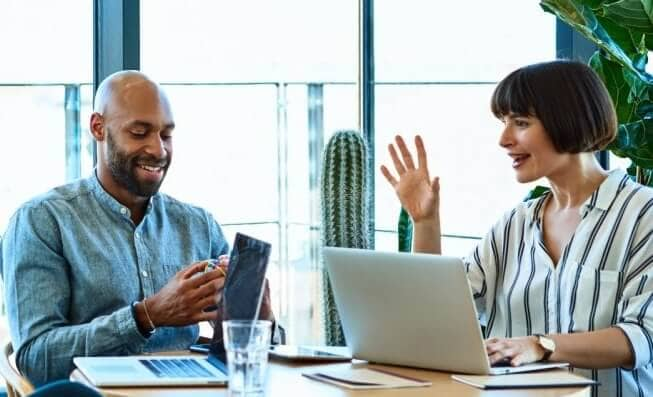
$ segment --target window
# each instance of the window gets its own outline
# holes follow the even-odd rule
[[[409,138],[410,146],[414,134],[419,133],[424,137],[428,152],[430,173],[441,176],[441,210],[444,254],[463,256],[467,254],[501,215],[523,199],[534,184],[521,185],[516,182],[509,160],[498,144],[501,123],[490,113],[489,104],[491,95],[496,83],[511,71],[523,65],[555,59],[555,18],[542,11],[537,3],[512,0],[485,2],[466,3],[449,2],[445,5],[427,0],[412,0],[409,7],[405,2],[375,1],[375,33],[376,107],[375,111],[376,209],[376,249],[396,250],[396,227],[400,206],[394,193],[378,170],[380,164],[391,165],[386,147],[398,132]]]
[[[92,77],[92,29],[93,17],[92,2],[85,0],[74,0],[63,2],[53,2],[30,0],[5,0],[0,13],[0,51],[4,58],[0,65],[0,112],[2,144],[0,148],[0,233],[4,232],[10,217],[20,204],[39,193],[45,192],[55,186],[89,173],[92,168],[92,146],[86,123],[79,120],[88,120],[92,100],[90,84]]]
[[[163,85],[169,94],[176,122],[174,161],[162,190],[178,198],[208,208],[223,226],[229,240],[238,230],[269,241],[274,247],[268,273],[275,313],[287,330],[289,343],[320,343],[319,291],[316,252],[319,241],[319,192],[315,176],[322,144],[337,128],[356,128],[357,24],[358,4],[347,0],[280,0],[265,2],[141,0],[141,69]]]
[[[176,121],[174,162],[162,190],[182,200],[205,207],[213,213],[231,240],[237,230],[268,240],[274,247],[269,270],[275,313],[288,330],[289,343],[322,343],[318,249],[320,226],[318,177],[322,147],[336,129],[357,129],[358,3],[347,0],[278,0],[266,2],[237,2],[225,0],[140,0],[141,69],[164,86],[169,95]],[[386,146],[396,133],[422,133],[429,148],[431,170],[442,177],[442,205],[445,254],[464,255],[499,215],[525,196],[531,187],[517,184],[505,156],[496,143],[500,126],[489,112],[488,99],[497,81],[517,66],[555,58],[555,26],[553,17],[543,12],[535,2],[504,0],[467,5],[450,2],[445,5],[426,0],[375,1],[376,123],[376,249],[395,250],[398,202],[377,168],[387,161]],[[0,50],[6,56],[0,66],[0,118],[6,145],[0,146],[0,231],[4,230],[10,215],[20,203],[54,186],[91,172],[93,142],[87,131],[92,99],[93,1],[81,0],[54,3],[34,0],[5,0],[0,15]]]

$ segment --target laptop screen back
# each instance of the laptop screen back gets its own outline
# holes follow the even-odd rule
[[[222,300],[218,309],[223,320],[254,320],[258,318],[264,289],[265,276],[270,254],[271,244],[237,232],[229,260],[229,266],[222,294]],[[210,347],[210,352],[225,361],[225,352],[223,342],[223,334],[221,324],[216,324]]]

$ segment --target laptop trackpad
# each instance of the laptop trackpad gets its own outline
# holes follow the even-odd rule
[[[137,362],[130,362],[126,360],[122,362],[105,362],[107,363],[96,362],[89,366],[90,372],[94,374],[101,374],[102,377],[106,379],[128,379],[136,377],[145,378],[147,379],[156,377],[141,364]]]

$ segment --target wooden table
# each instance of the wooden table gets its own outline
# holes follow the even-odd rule
[[[270,397],[295,395],[300,396],[326,396],[333,397],[352,396],[359,397],[382,396],[407,396],[411,397],[428,396],[457,396],[464,397],[487,396],[528,397],[532,396],[545,397],[556,397],[567,396],[572,397],[591,396],[591,391],[590,387],[578,388],[562,388],[483,391],[452,380],[449,373],[400,367],[376,365],[369,365],[372,367],[389,369],[396,373],[430,381],[434,384],[430,387],[402,389],[368,390],[350,390],[309,379],[301,375],[302,372],[327,367],[339,367],[360,366],[361,364],[344,363],[332,364],[300,364],[271,360],[269,366],[265,396]],[[100,390],[104,395],[112,397],[132,396],[139,397],[170,397],[175,396],[212,397],[228,395],[226,387],[179,387],[141,388],[134,387],[130,388],[105,388]],[[71,380],[89,383],[80,372],[76,370],[71,374]]]

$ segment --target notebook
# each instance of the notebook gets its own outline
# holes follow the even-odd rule
[[[222,327],[215,326],[212,346],[208,357],[200,357],[191,355],[183,356],[154,356],[88,357],[77,357],[73,359],[75,365],[92,384],[102,387],[111,386],[170,386],[193,385],[223,385],[227,383],[227,370],[224,352],[218,345],[222,346]],[[271,248],[268,243],[237,232],[229,260],[229,270],[226,277],[221,308],[224,319],[257,319],[263,294],[265,276]]]
[[[429,381],[410,377],[397,373],[383,369],[371,368],[364,368],[344,367],[346,368],[325,369],[318,371],[311,371],[301,374],[310,379],[331,384],[349,389],[383,389],[400,388],[427,387],[433,384]]]
[[[529,373],[525,373],[495,376],[473,375],[451,375],[452,379],[481,389],[499,389],[522,388],[539,388],[562,387],[576,387],[594,385],[598,384],[598,382],[573,373],[566,370],[555,370]]]
[[[459,373],[482,374],[500,374],[532,371],[566,366],[569,364],[547,362],[517,366],[490,367],[464,266],[460,258],[423,254],[386,252],[345,248],[326,247],[322,250],[347,344],[354,358],[381,363],[433,369]]]

